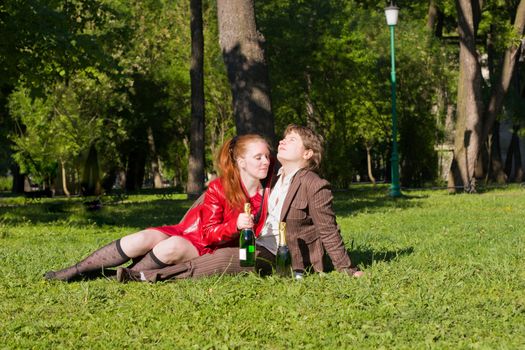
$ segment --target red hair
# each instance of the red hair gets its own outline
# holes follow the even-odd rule
[[[246,135],[237,136],[225,142],[219,151],[216,162],[222,185],[224,189],[226,199],[232,208],[242,208],[244,203],[248,202],[248,198],[243,187],[239,170],[236,163],[238,157],[244,155],[247,151],[248,145],[257,142],[264,142],[268,147],[270,149],[268,142],[262,136],[255,134],[244,134]]]

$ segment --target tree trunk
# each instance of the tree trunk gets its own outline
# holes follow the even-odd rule
[[[507,174],[509,181],[515,182],[513,181],[521,182],[523,175],[523,170],[521,158],[520,143],[518,133],[519,129],[519,125],[514,125],[510,144],[509,145],[506,159],[505,164],[505,173]]]
[[[489,155],[489,168],[487,176],[490,180],[494,181],[499,184],[503,184],[507,182],[507,177],[504,171],[501,156],[501,152],[499,132],[500,132],[499,122],[497,120],[494,124],[492,135],[490,136],[488,140],[490,152]]]
[[[84,170],[82,175],[81,188],[82,195],[87,196],[100,195],[101,191],[100,176],[99,172],[98,155],[96,148],[93,143],[90,147],[88,155],[84,166]]]
[[[264,38],[261,33],[257,32],[255,19],[254,0],[217,0],[217,6],[219,29],[219,40],[232,92],[233,104],[233,109],[238,134],[259,133],[273,141],[275,139],[274,122],[271,106],[268,72],[263,49]]]
[[[20,194],[24,193],[25,178],[26,178],[25,174],[20,173],[20,168],[17,163],[13,163],[10,167],[13,179],[12,186],[12,193],[16,194]]]
[[[316,113],[315,109],[314,104],[311,98],[312,84],[311,77],[310,73],[306,72],[304,74],[306,85],[305,97],[306,111],[306,115],[307,125],[314,130],[317,131],[320,124],[319,116]]]
[[[62,190],[65,196],[70,197],[70,193],[67,187],[67,179],[65,165],[65,163],[62,159],[60,160],[61,176]]]
[[[371,150],[371,146],[366,145],[367,161],[367,168],[368,176],[373,185],[377,184],[376,183],[376,180],[373,175],[372,171],[372,167]]]
[[[480,141],[484,143],[492,132],[494,122],[501,109],[505,95],[508,91],[511,80],[515,69],[517,56],[520,51],[520,45],[513,44],[506,50],[502,64],[502,72],[499,80],[494,84],[488,105],[484,113],[484,123],[482,137]],[[524,30],[525,22],[525,0],[521,0],[518,6],[514,22],[514,29],[518,35],[522,35]]]
[[[519,136],[517,139],[515,152],[514,153],[514,173],[513,180],[516,182],[522,182],[524,174],[524,172],[520,147],[520,141]],[[518,131],[520,127],[521,126],[517,125],[515,131],[516,135],[518,135]]]
[[[153,188],[162,188],[162,180],[157,152],[156,153],[155,141],[152,128],[149,125],[147,128],[147,140],[150,153],[150,158],[151,170],[153,181]]]
[[[514,156],[519,140],[519,138],[515,131],[515,129],[513,129],[511,140],[510,144],[509,144],[506,156],[505,165],[505,173],[506,173],[509,180],[510,181],[514,180],[513,179],[512,173],[513,167]]]
[[[126,191],[133,191],[141,188],[144,179],[145,165],[146,160],[145,153],[143,149],[145,147],[137,147],[129,151],[126,173]]]
[[[453,182],[454,188],[461,187],[468,192],[476,192],[475,173],[475,167],[480,148],[482,103],[481,88],[481,71],[475,44],[477,27],[480,19],[480,10],[478,1],[462,0],[455,0],[458,14],[458,26],[460,41],[460,66],[458,86],[457,109],[457,117],[455,139],[454,160],[449,177]]]
[[[191,89],[191,118],[190,143],[190,151],[188,163],[188,174],[187,193],[192,196],[197,196],[204,191],[205,142],[205,110],[204,87],[204,44],[203,31],[202,8],[202,0],[190,0],[191,18],[190,24],[191,32],[191,65],[190,69]]]
[[[441,38],[443,30],[443,14],[437,6],[435,0],[429,0],[429,6],[427,23],[427,27],[430,32],[434,33],[434,36]]]

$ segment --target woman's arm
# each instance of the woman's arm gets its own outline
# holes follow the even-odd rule
[[[237,221],[239,214],[236,210],[232,210],[227,204],[222,188],[218,182],[209,186],[205,194],[203,205],[201,212],[202,230],[203,239],[207,245],[217,245],[232,240],[238,234],[237,225]]]
[[[335,268],[339,271],[345,271],[351,267],[351,262],[343,242],[332,206],[333,196],[329,184],[326,180],[322,179],[320,181],[316,181],[309,184],[308,191],[308,204],[310,208],[310,214],[325,249],[332,261]]]

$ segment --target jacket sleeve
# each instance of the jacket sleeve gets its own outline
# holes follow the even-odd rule
[[[310,208],[310,213],[313,222],[319,233],[323,246],[331,259],[336,269],[341,272],[345,272],[351,268],[351,262],[343,242],[332,206],[333,196],[328,182],[325,179],[312,183],[313,186],[308,189],[308,201]]]
[[[205,194],[203,205],[201,212],[202,226],[202,231],[203,239],[206,245],[217,245],[231,240],[237,235],[237,223],[238,213],[226,207],[226,200],[221,188],[217,186],[210,186]]]

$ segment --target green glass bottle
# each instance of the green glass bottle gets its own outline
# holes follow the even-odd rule
[[[253,229],[242,229],[240,232],[239,253],[240,265],[243,267],[251,267],[255,266],[255,235]],[[251,207],[250,203],[245,203],[244,208],[244,212],[249,215],[251,214]]]
[[[291,264],[291,255],[288,247],[286,243],[286,222],[279,222],[279,238],[278,247],[276,255],[276,273],[283,277],[291,277],[292,273]]]

